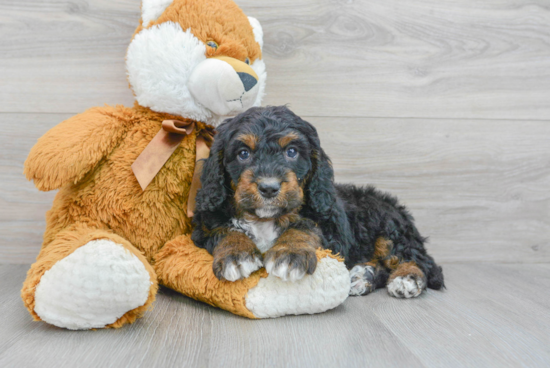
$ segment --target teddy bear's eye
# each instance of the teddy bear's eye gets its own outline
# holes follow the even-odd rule
[[[218,48],[218,44],[216,42],[212,41],[209,41],[205,44],[208,46],[212,48],[216,49]]]
[[[249,65],[250,65],[250,59],[248,58],[246,58],[245,63]]]

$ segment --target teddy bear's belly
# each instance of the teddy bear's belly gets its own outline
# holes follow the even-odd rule
[[[194,169],[194,157],[186,149],[178,149],[144,191],[140,187],[130,167],[140,151],[121,147],[109,158],[79,183],[62,188],[54,201],[55,210],[49,211],[52,215],[48,216],[47,235],[54,236],[57,232],[77,223],[84,223],[108,229],[130,241],[135,247],[144,252],[147,258],[151,259],[158,250],[167,242],[180,235],[191,232],[191,222],[186,216],[188,192]]]

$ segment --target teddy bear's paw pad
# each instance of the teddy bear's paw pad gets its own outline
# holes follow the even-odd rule
[[[49,270],[45,272],[36,288],[35,299],[35,311],[42,320],[53,325],[69,329],[82,329],[101,328],[116,321],[127,312],[145,304],[148,298],[150,288],[152,284],[150,276],[142,262],[133,254],[122,246],[107,239],[101,239],[89,242],[58,262]]]
[[[410,275],[397,277],[390,282],[387,286],[388,293],[392,296],[399,298],[411,298],[419,296],[426,287],[425,280],[417,275],[411,274]]]
[[[287,315],[309,314],[320,313],[336,307],[345,301],[348,296],[350,285],[350,278],[349,273],[344,263],[332,258],[327,257],[320,260],[315,271],[312,275],[306,275],[301,279],[294,282],[287,282],[270,273],[267,278],[261,278],[257,285],[248,291],[246,298],[246,307],[258,318],[272,318]]]
[[[350,271],[350,290],[349,295],[355,296],[364,295],[368,294],[375,290],[374,279],[375,269],[371,266],[355,265]]]

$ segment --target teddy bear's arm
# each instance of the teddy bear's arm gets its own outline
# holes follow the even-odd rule
[[[81,179],[104,157],[109,154],[124,134],[128,121],[123,117],[116,113],[116,108],[106,107],[102,108],[93,108],[70,118],[57,125],[42,136],[31,150],[24,166],[24,172],[28,180],[33,180],[35,185],[39,190],[47,191],[56,189],[70,182],[75,183]]]

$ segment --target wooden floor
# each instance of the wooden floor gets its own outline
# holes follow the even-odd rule
[[[0,267],[0,367],[208,367],[508,367],[550,367],[550,265],[534,264],[515,265],[463,264],[444,264],[448,289],[444,291],[429,291],[415,300],[399,300],[391,297],[382,289],[367,297],[351,297],[340,307],[321,315],[285,317],[271,320],[251,321],[191,300],[168,289],[162,290],[153,309],[135,324],[120,329],[77,332],[60,329],[41,322],[32,322],[19,297],[19,291],[27,269],[27,265],[4,265]]]
[[[56,124],[92,106],[134,103],[125,75],[124,56],[139,19],[140,0],[0,0],[0,296],[0,367],[163,367],[180,366],[418,367],[550,367],[550,81],[550,8],[548,0],[463,0],[456,2],[433,0],[236,0],[246,13],[259,19],[264,28],[264,57],[268,72],[266,105],[289,104],[293,110],[318,127],[324,149],[333,160],[337,180],[373,185],[397,195],[410,209],[422,234],[430,237],[429,252],[444,265],[448,291],[430,292],[415,300],[395,300],[381,290],[368,297],[351,298],[335,310],[321,315],[250,321],[199,303],[165,289],[160,293],[155,309],[139,322],[122,330],[72,332],[33,322],[18,297],[24,275],[40,248],[46,214],[56,193],[40,193],[22,175],[24,159],[37,139]]]

